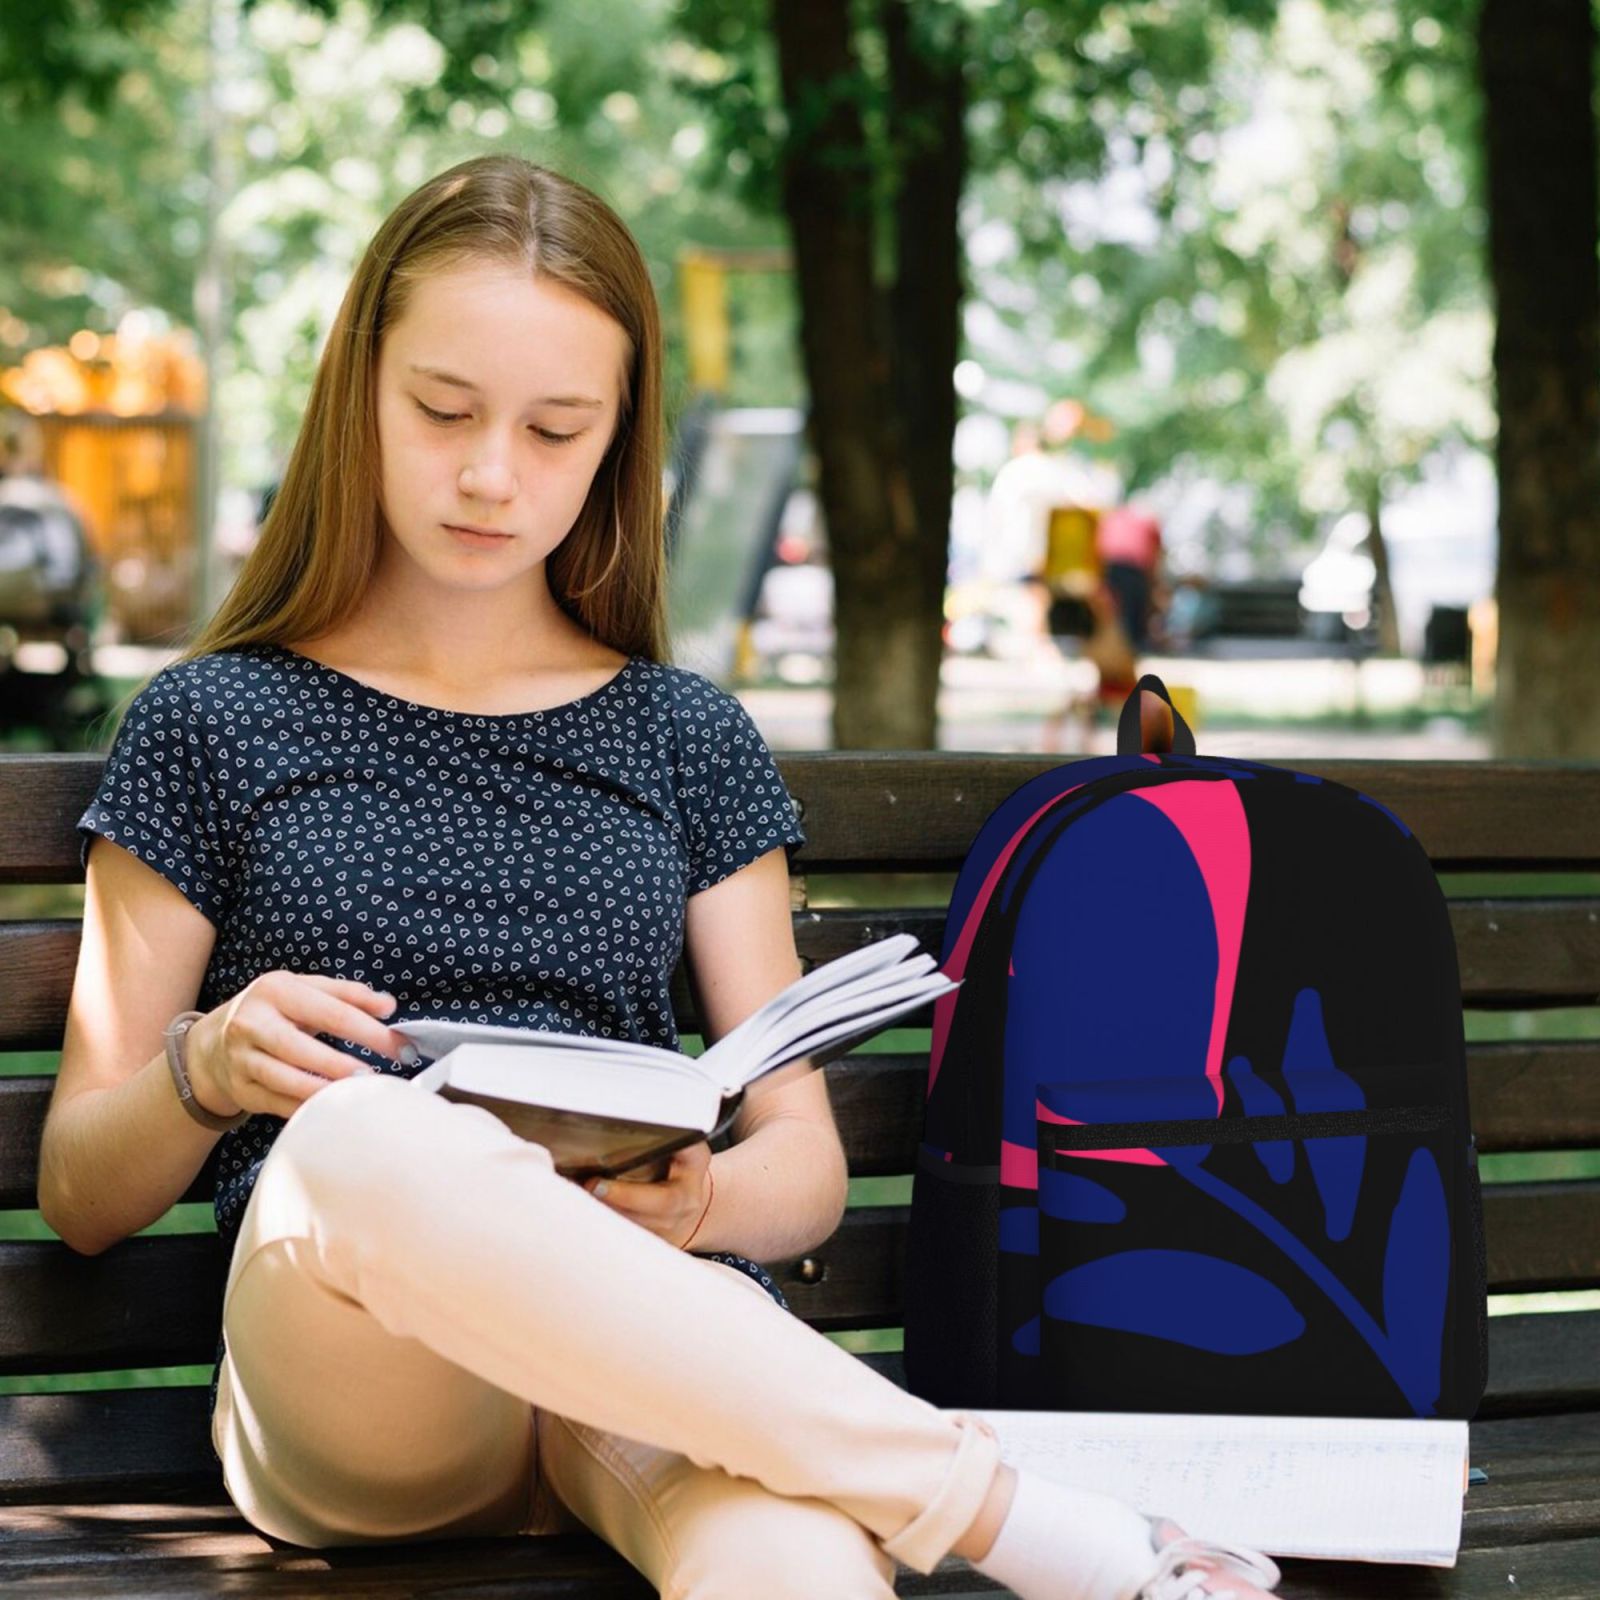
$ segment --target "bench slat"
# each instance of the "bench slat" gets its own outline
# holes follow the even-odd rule
[[[786,785],[800,808],[809,840],[796,859],[802,870],[946,868],[958,865],[985,816],[1021,784],[1064,763],[1069,757],[1028,752],[774,752]],[[1292,768],[1343,783],[1390,807],[1405,820],[1440,866],[1589,868],[1599,865],[1600,763],[1339,761],[1290,762]],[[92,753],[9,754],[0,760],[0,813],[8,818],[0,837],[0,882],[71,882],[82,877],[75,823],[97,789],[106,756]]]
[[[1463,899],[1449,902],[1466,1005],[1502,1008],[1600,1004],[1600,900],[1589,896],[1549,899]],[[81,939],[81,918],[59,918],[0,922],[0,1050],[60,1049]],[[796,946],[807,968],[896,933],[913,933],[923,949],[937,956],[943,946],[945,914],[940,907],[908,910],[803,910],[793,913]],[[672,982],[673,1009],[681,1033],[698,1033],[701,1023],[684,962],[680,962]],[[904,1026],[929,1025],[932,1006],[910,1014]]]
[[[207,1387],[176,1386],[0,1397],[0,1505],[28,1499],[67,1498],[104,1491],[145,1496],[192,1490],[198,1483],[220,1483],[220,1470],[209,1439]]]
[[[1286,1600],[1502,1600],[1509,1594],[1537,1594],[1540,1600],[1594,1600],[1594,1573],[1600,1566],[1600,1539],[1564,1539],[1547,1547],[1522,1544],[1463,1550],[1454,1570],[1328,1562],[1283,1562],[1283,1581],[1275,1592]],[[637,1575],[595,1570],[594,1580],[572,1575],[587,1569],[563,1563],[555,1574],[545,1565],[557,1538],[510,1542],[535,1548],[505,1558],[487,1547],[495,1541],[441,1548],[418,1563],[410,1551],[379,1557],[317,1554],[317,1595],[359,1595],[364,1600],[414,1600],[425,1575],[451,1595],[469,1595],[474,1600],[551,1600],[569,1595],[587,1600],[640,1600],[655,1594]],[[246,1594],[289,1595],[298,1600],[309,1592],[291,1553],[244,1564],[219,1552],[212,1565],[188,1565],[180,1576],[167,1576],[164,1561],[159,1590],[127,1586],[125,1579],[71,1575],[73,1600],[129,1600],[147,1592],[164,1600],[202,1600]],[[1008,1592],[951,1557],[924,1578],[901,1567],[893,1590],[900,1595],[946,1595],[954,1600],[989,1594],[1004,1600]],[[59,1600],[62,1590],[55,1578],[19,1582],[5,1591],[16,1600]],[[498,1570],[502,1560],[514,1569],[509,1575]]]
[[[195,1559],[169,1574],[167,1559],[142,1553],[108,1576],[67,1572],[9,1583],[5,1593],[16,1600],[61,1600],[63,1579],[70,1577],[73,1600],[136,1600],[141,1594],[164,1600],[199,1600],[240,1596],[360,1596],[362,1600],[413,1600],[421,1593],[444,1592],[477,1600],[648,1600],[656,1591],[591,1536],[564,1535],[549,1539],[465,1543],[417,1558],[429,1545],[404,1546],[404,1552],[285,1552],[248,1561],[221,1552],[209,1561]],[[1501,1600],[1508,1593],[1525,1593],[1543,1600],[1594,1600],[1593,1574],[1600,1566],[1600,1538],[1564,1538],[1549,1544],[1519,1543],[1463,1550],[1453,1570],[1286,1560],[1277,1594],[1286,1600]],[[1003,1600],[1008,1592],[951,1556],[926,1577],[899,1567],[894,1590],[901,1596],[945,1596],[958,1600],[991,1594]],[[146,1571],[142,1583],[127,1576],[160,1559],[159,1577]],[[306,1585],[307,1561],[311,1561],[316,1587]],[[498,1542],[518,1547],[504,1553],[490,1548]],[[552,1548],[569,1541],[571,1554]]]
[[[1600,1040],[1477,1044],[1468,1047],[1469,1094],[1480,1152],[1562,1150],[1600,1146]],[[904,1175],[913,1169],[927,1075],[926,1054],[858,1052],[822,1067],[852,1176]],[[37,1191],[38,1144],[54,1080],[47,1076],[0,1079],[0,1209],[34,1209]],[[214,1197],[215,1158],[209,1159],[181,1200],[200,1204]]]
[[[479,1600],[527,1600],[527,1596],[652,1600],[657,1592],[625,1559],[586,1529],[536,1538],[458,1538],[312,1552],[261,1536],[219,1492],[204,1500],[147,1495],[142,1503],[114,1505],[85,1502],[58,1507],[34,1506],[21,1511],[14,1536],[0,1543],[0,1585],[7,1595],[137,1596],[268,1595],[346,1595],[410,1600],[419,1594],[468,1594]]]
[[[546,1540],[500,1541],[530,1547],[501,1554],[485,1544],[466,1543],[415,1562],[411,1555],[381,1557],[292,1553],[240,1557],[201,1557],[187,1563],[161,1556],[157,1562],[143,1554],[109,1563],[109,1573],[81,1572],[75,1567],[22,1577],[7,1585],[8,1600],[58,1600],[66,1592],[76,1600],[205,1600],[209,1597],[269,1596],[295,1600],[326,1596],[365,1600],[412,1600],[434,1592],[480,1600],[655,1600],[656,1592],[629,1564],[590,1535],[566,1537],[570,1552],[545,1551]],[[944,1592],[906,1587],[900,1594]],[[252,1547],[265,1550],[265,1542],[251,1535]],[[307,1559],[314,1581],[307,1583]]]
[[[0,1242],[0,1373],[108,1370],[212,1361],[226,1269],[214,1234],[137,1236],[95,1256],[81,1257],[56,1241]],[[1600,1179],[1555,1184],[1515,1184],[1484,1187],[1490,1288],[1494,1291],[1589,1287],[1600,1280]],[[795,1313],[825,1331],[900,1325],[907,1206],[852,1208],[831,1240],[807,1258],[768,1264]]]
[[[1484,1419],[1578,1411],[1600,1407],[1600,1310],[1559,1313],[1523,1313],[1492,1317],[1489,1322],[1489,1376],[1477,1417]],[[859,1358],[898,1385],[905,1388],[903,1351],[863,1353]]]
[[[1587,1288],[1600,1283],[1600,1179],[1483,1186],[1489,1292]],[[805,1320],[828,1331],[899,1325],[903,1312],[902,1272],[909,1206],[886,1206],[851,1209],[832,1239],[805,1259],[821,1265],[821,1280],[807,1283],[799,1275],[801,1260],[768,1265],[790,1304]]]
[[[158,1488],[130,1476],[114,1477],[83,1450],[68,1451],[81,1477],[29,1487],[15,1478],[0,1490],[0,1527],[0,1583],[9,1594],[135,1595],[146,1590],[172,1596],[288,1592],[291,1572],[315,1571],[317,1593],[407,1596],[445,1584],[453,1594],[537,1594],[649,1595],[650,1589],[567,1586],[626,1579],[631,1570],[596,1538],[580,1532],[535,1539],[477,1539],[309,1552],[264,1541],[228,1504],[204,1432],[203,1395],[195,1389],[108,1393],[98,1409],[0,1401],[0,1463],[7,1461],[7,1432],[27,1425],[42,1439],[70,1442],[93,1428],[108,1444],[123,1435],[138,1440],[151,1465],[187,1455],[194,1468],[181,1486],[171,1476]],[[1490,1476],[1465,1497],[1461,1559],[1454,1570],[1285,1561],[1284,1597],[1404,1596],[1497,1597],[1507,1592],[1507,1576],[1517,1577],[1516,1593],[1593,1600],[1592,1578],[1600,1553],[1600,1414],[1588,1412],[1550,1418],[1475,1421],[1471,1426],[1471,1460]],[[901,1570],[897,1589],[904,1594],[981,1591],[983,1580],[952,1558],[925,1578]],[[31,1401],[85,1401],[87,1396],[27,1397]]]
[[[1600,1146],[1600,1040],[1484,1042],[1467,1046],[1468,1089],[1478,1147],[1482,1153],[1583,1149]],[[926,1052],[857,1052],[823,1066],[830,1100],[853,1177],[901,1175],[913,1171],[921,1129],[928,1063]],[[0,1084],[0,1138],[4,1126],[3,1088]],[[5,1177],[3,1146],[0,1142],[0,1181]]]
[[[215,1234],[135,1236],[95,1256],[82,1256],[56,1241],[0,1242],[0,1373],[112,1370],[213,1362],[227,1268]]]

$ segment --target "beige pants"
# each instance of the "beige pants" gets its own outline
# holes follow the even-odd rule
[[[1001,1458],[995,1431],[979,1416],[940,1409],[900,1389],[777,1303],[743,1271],[680,1251],[557,1174],[546,1148],[518,1138],[485,1109],[446,1101],[395,1076],[338,1079],[299,1107],[276,1139],[252,1192],[231,1261],[223,1304],[226,1344],[212,1434],[230,1497],[257,1530],[305,1547],[478,1534],[545,1534],[589,1527],[643,1573],[667,1600],[828,1595],[833,1600],[892,1596],[896,1562],[930,1573],[977,1517]]]

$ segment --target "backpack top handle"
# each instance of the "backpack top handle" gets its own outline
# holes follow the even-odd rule
[[[1193,732],[1173,705],[1169,692],[1160,677],[1154,674],[1144,674],[1127,698],[1119,716],[1117,747],[1118,755],[1167,752],[1192,756],[1197,753]],[[1147,694],[1153,698],[1152,703],[1146,701]]]

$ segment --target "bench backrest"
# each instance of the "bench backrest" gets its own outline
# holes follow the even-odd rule
[[[1510,876],[1458,886],[1450,901],[1467,1008],[1529,1012],[1600,1004],[1600,895],[1594,883],[1551,884],[1538,875],[1600,871],[1600,765],[1342,762],[1296,764],[1367,793],[1404,817],[1442,871]],[[807,966],[902,929],[939,954],[944,902],[908,904],[910,884],[928,898],[929,880],[882,878],[883,874],[953,874],[986,814],[1019,785],[1065,758],[1030,754],[832,752],[778,755],[809,836],[792,881],[796,943]],[[224,1266],[210,1234],[137,1237],[89,1259],[52,1240],[0,1241],[0,1374],[75,1373],[211,1362],[214,1352]],[[1481,1153],[1586,1149],[1600,1145],[1600,1039],[1525,1036],[1469,1046],[1470,1100]],[[1485,1185],[1488,1269],[1491,1292],[1600,1287],[1600,1178],[1578,1177]],[[898,1204],[853,1206],[834,1238],[807,1258],[771,1265],[796,1311],[824,1331],[899,1326],[906,1187]],[[101,755],[0,755],[0,883],[59,884],[82,880],[75,824],[99,783]],[[853,1175],[910,1178],[919,1132],[931,1007],[907,1019],[922,1044],[906,1053],[860,1052],[824,1068]],[[0,1051],[58,1051],[79,943],[78,918],[0,922]],[[38,1140],[52,1079],[0,1077],[0,1210],[35,1206]],[[693,993],[681,966],[673,982],[679,1030],[698,1032]],[[18,1433],[0,1398],[0,1491]],[[183,1200],[211,1199],[215,1167],[209,1161]],[[48,1471],[48,1453],[34,1452],[30,1472]]]

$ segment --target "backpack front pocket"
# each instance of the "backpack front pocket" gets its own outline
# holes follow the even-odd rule
[[[1236,1060],[1224,1081],[1203,1076],[1048,1082],[1037,1088],[1042,1405],[1072,1409],[1432,1417],[1460,1384],[1463,1255],[1456,1236],[1457,1168],[1463,1163],[1437,1067],[1259,1072]]]

